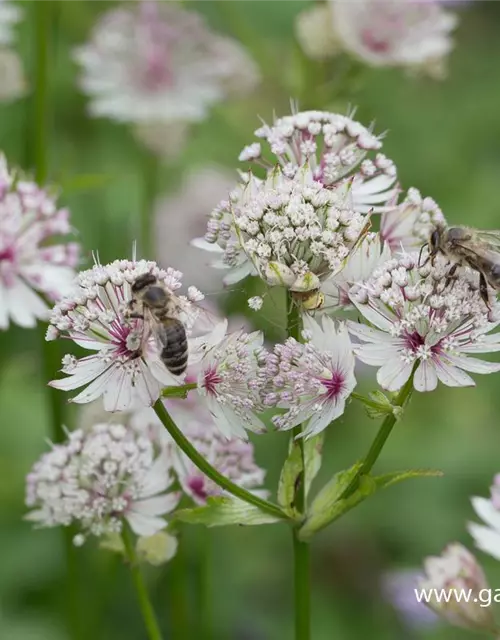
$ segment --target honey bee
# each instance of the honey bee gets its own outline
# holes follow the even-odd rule
[[[140,276],[132,283],[131,287],[133,298],[128,302],[127,317],[144,319],[147,315],[161,351],[160,358],[170,372],[174,375],[181,375],[187,369],[188,355],[188,344],[185,326],[179,318],[179,306],[178,299],[162,285],[160,281],[153,274],[147,273]]]
[[[500,231],[492,230],[488,231],[478,230],[465,226],[447,227],[439,224],[432,232],[428,241],[429,255],[424,264],[430,259],[432,263],[436,255],[440,253],[447,257],[453,264],[448,274],[448,279],[452,278],[459,266],[466,266],[479,273],[479,291],[482,299],[489,308],[488,283],[495,291],[500,291]]]

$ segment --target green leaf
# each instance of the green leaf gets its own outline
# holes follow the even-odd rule
[[[299,532],[299,537],[303,540],[310,538],[313,534],[325,527],[370,495],[376,490],[376,483],[370,476],[360,476],[356,490],[349,498],[341,499],[339,498],[357,475],[361,467],[361,463],[357,463],[349,469],[339,472],[323,487],[314,500],[310,508],[306,519]]]
[[[442,471],[430,469],[412,469],[408,470],[395,472],[373,477],[373,478],[378,488],[384,488],[405,480],[420,477],[441,477],[444,475]]]
[[[217,526],[236,525],[252,525],[269,524],[282,521],[281,519],[267,514],[256,507],[234,497],[218,496],[208,498],[206,505],[190,509],[183,509],[178,511],[174,514],[174,518],[192,524],[203,524],[209,527]]]
[[[322,433],[301,443],[297,440],[292,440],[289,449],[289,454],[285,462],[281,472],[278,489],[278,503],[290,517],[295,517],[299,514],[295,507],[294,501],[298,486],[305,481],[305,486],[306,498],[313,481],[320,469],[321,465],[321,456],[324,434]],[[304,475],[301,448],[301,444],[304,449],[305,475]]]
[[[395,415],[396,419],[400,419],[403,410],[400,406],[393,405],[391,399],[379,390],[376,390],[369,393],[369,397],[367,398],[356,393],[355,398],[363,403],[368,416],[373,419],[381,419],[391,414]]]

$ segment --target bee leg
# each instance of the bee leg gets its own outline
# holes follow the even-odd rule
[[[448,287],[451,282],[454,278],[456,272],[460,264],[456,263],[452,265],[452,266],[448,272],[446,279],[445,286],[445,288]]]
[[[482,299],[487,307],[490,312],[491,308],[489,301],[488,288],[487,281],[483,273],[480,271],[479,289],[480,295]]]
[[[144,316],[142,313],[136,312],[130,312],[126,315],[130,318],[135,318],[144,320]]]

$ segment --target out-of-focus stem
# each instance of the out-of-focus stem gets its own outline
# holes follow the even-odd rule
[[[190,621],[192,618],[189,613],[190,609],[188,599],[190,573],[188,563],[188,550],[181,540],[175,556],[170,562],[167,570],[168,592],[168,605],[170,625],[169,628],[169,637],[173,640],[182,640],[192,637]],[[202,615],[198,612],[198,616]]]
[[[140,257],[148,260],[155,260],[154,251],[155,253],[153,228],[154,220],[154,209],[158,185],[158,177],[160,165],[158,157],[152,152],[148,150],[143,150],[143,168],[142,201],[140,213],[139,246],[139,253]]]
[[[213,640],[214,636],[213,627],[212,602],[213,585],[212,582],[212,537],[210,529],[204,529],[201,533],[200,539],[199,558],[199,598],[200,624],[198,637],[202,640]]]
[[[135,589],[149,640],[162,640],[162,636],[154,610],[151,603],[139,565],[132,535],[130,529],[125,525],[122,532],[122,537],[126,554],[129,564]]]

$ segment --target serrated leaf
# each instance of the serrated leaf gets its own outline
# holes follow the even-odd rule
[[[305,476],[305,485],[306,498],[308,494],[312,483],[321,468],[322,458],[322,451],[325,432],[323,432],[315,436],[304,441],[304,454],[306,471]]]
[[[376,482],[377,488],[384,488],[405,480],[420,477],[441,477],[444,475],[442,471],[430,469],[411,469],[409,470],[394,472],[374,477],[373,480]]]
[[[288,515],[295,517],[298,513],[295,507],[294,502],[298,484],[302,482],[303,474],[303,466],[300,446],[297,441],[292,440],[290,446],[288,456],[283,466],[280,476],[277,495],[278,503]]]
[[[234,497],[219,496],[215,497],[208,497],[206,505],[190,509],[183,509],[178,511],[174,514],[174,518],[192,524],[203,524],[209,527],[217,526],[238,525],[254,525],[269,524],[277,522],[282,522],[282,519],[276,517],[268,514],[256,507]]]
[[[375,491],[376,485],[372,478],[365,476],[360,477],[357,490],[348,498],[340,500],[340,497],[357,475],[361,467],[361,463],[357,463],[350,468],[335,474],[331,480],[322,488],[310,506],[306,520],[300,530],[299,535],[301,539],[307,539],[351,508]]]

